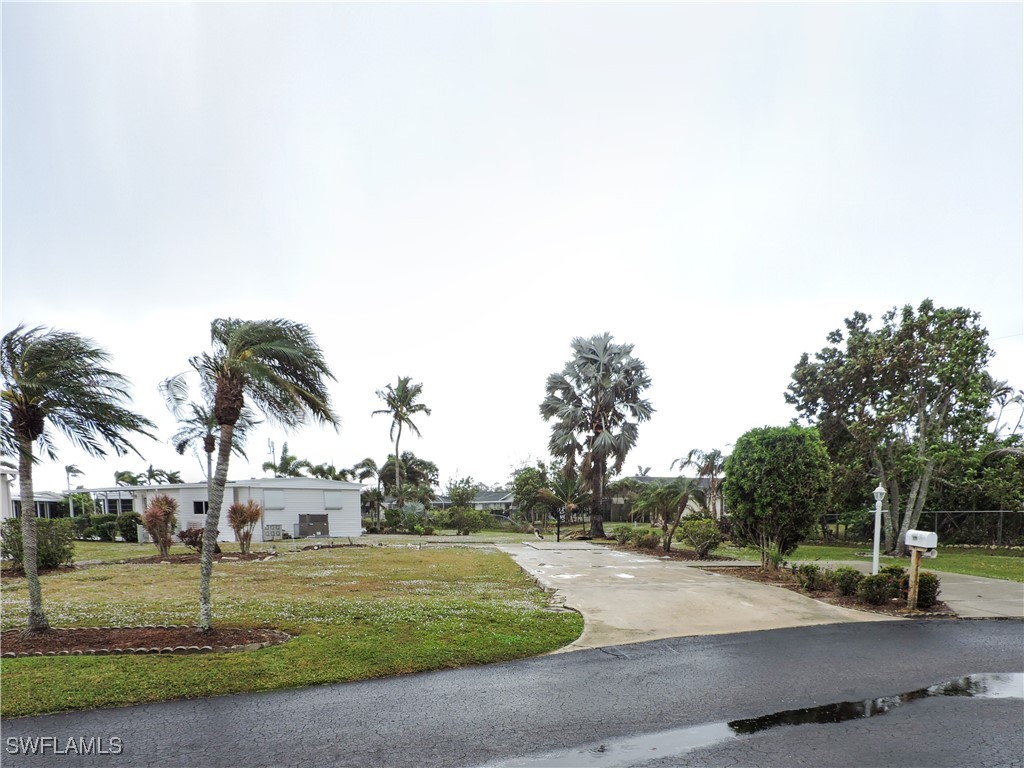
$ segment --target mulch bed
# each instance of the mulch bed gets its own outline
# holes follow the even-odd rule
[[[0,633],[0,649],[3,657],[32,656],[125,654],[171,654],[254,650],[287,641],[290,636],[277,630],[265,628],[214,628],[204,633],[195,627],[182,625],[115,628],[82,628],[52,629],[45,632],[28,634],[19,630],[8,630]]]
[[[674,548],[667,553],[662,548],[652,549],[639,549],[635,547],[624,546],[615,544],[609,546],[616,550],[637,554],[641,554],[659,558],[666,558],[675,560],[701,562],[735,562],[736,558],[725,556],[720,556],[710,555],[702,560],[694,551],[685,549],[676,549]]]
[[[787,570],[770,571],[755,567],[733,568],[720,568],[710,567],[703,570],[781,587],[830,604],[852,609],[900,617],[927,618],[958,618],[957,614],[944,602],[938,601],[926,611],[909,611],[906,607],[906,600],[896,598],[887,604],[871,605],[854,596],[843,596],[831,591],[807,591],[801,588],[795,576]]]

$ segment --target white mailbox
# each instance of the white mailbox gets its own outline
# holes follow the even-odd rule
[[[937,533],[933,532],[914,530],[908,530],[905,539],[905,544],[909,546],[930,549],[935,549],[937,546]]]

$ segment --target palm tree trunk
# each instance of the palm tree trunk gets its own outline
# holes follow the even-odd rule
[[[212,613],[211,586],[213,558],[217,545],[219,519],[226,483],[234,429],[234,424],[223,424],[220,428],[220,436],[218,448],[218,455],[215,474],[209,486],[208,505],[202,544],[200,575],[200,604],[199,627],[203,632],[212,629]]]
[[[591,523],[590,534],[591,538],[604,538],[605,534],[603,526],[603,515],[601,509],[601,505],[603,493],[603,483],[605,467],[605,460],[601,458],[594,462],[592,483],[591,514]]]
[[[30,439],[19,438],[19,465],[21,504],[21,528],[23,544],[23,563],[29,595],[30,607],[26,632],[30,633],[48,631],[50,627],[42,607],[41,587],[38,574],[38,545],[32,474],[32,447]]]
[[[400,473],[399,445],[401,434],[402,424],[398,421],[398,429],[396,438],[395,463],[395,476],[396,498],[396,503],[400,508],[401,504]]]

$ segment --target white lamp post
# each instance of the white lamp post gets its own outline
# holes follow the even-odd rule
[[[886,492],[880,481],[879,485],[874,489],[873,493],[875,500],[875,512],[872,567],[872,575],[878,574],[879,570],[879,556],[880,542],[881,522],[882,502],[886,494]]]

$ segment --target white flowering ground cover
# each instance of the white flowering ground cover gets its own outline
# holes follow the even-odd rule
[[[574,640],[582,630],[582,620],[574,613],[548,611],[548,597],[504,554],[488,549],[348,547],[307,552],[283,552],[270,561],[221,561],[215,566],[213,583],[215,625],[275,627],[295,636],[283,645],[246,653],[181,656],[122,656],[4,659],[0,664],[0,714],[5,717],[169,699],[329,683],[513,659],[550,651]],[[44,605],[52,627],[194,624],[198,609],[198,564],[105,563],[42,576]],[[25,625],[28,600],[24,579],[5,579],[1,587],[3,630]]]

